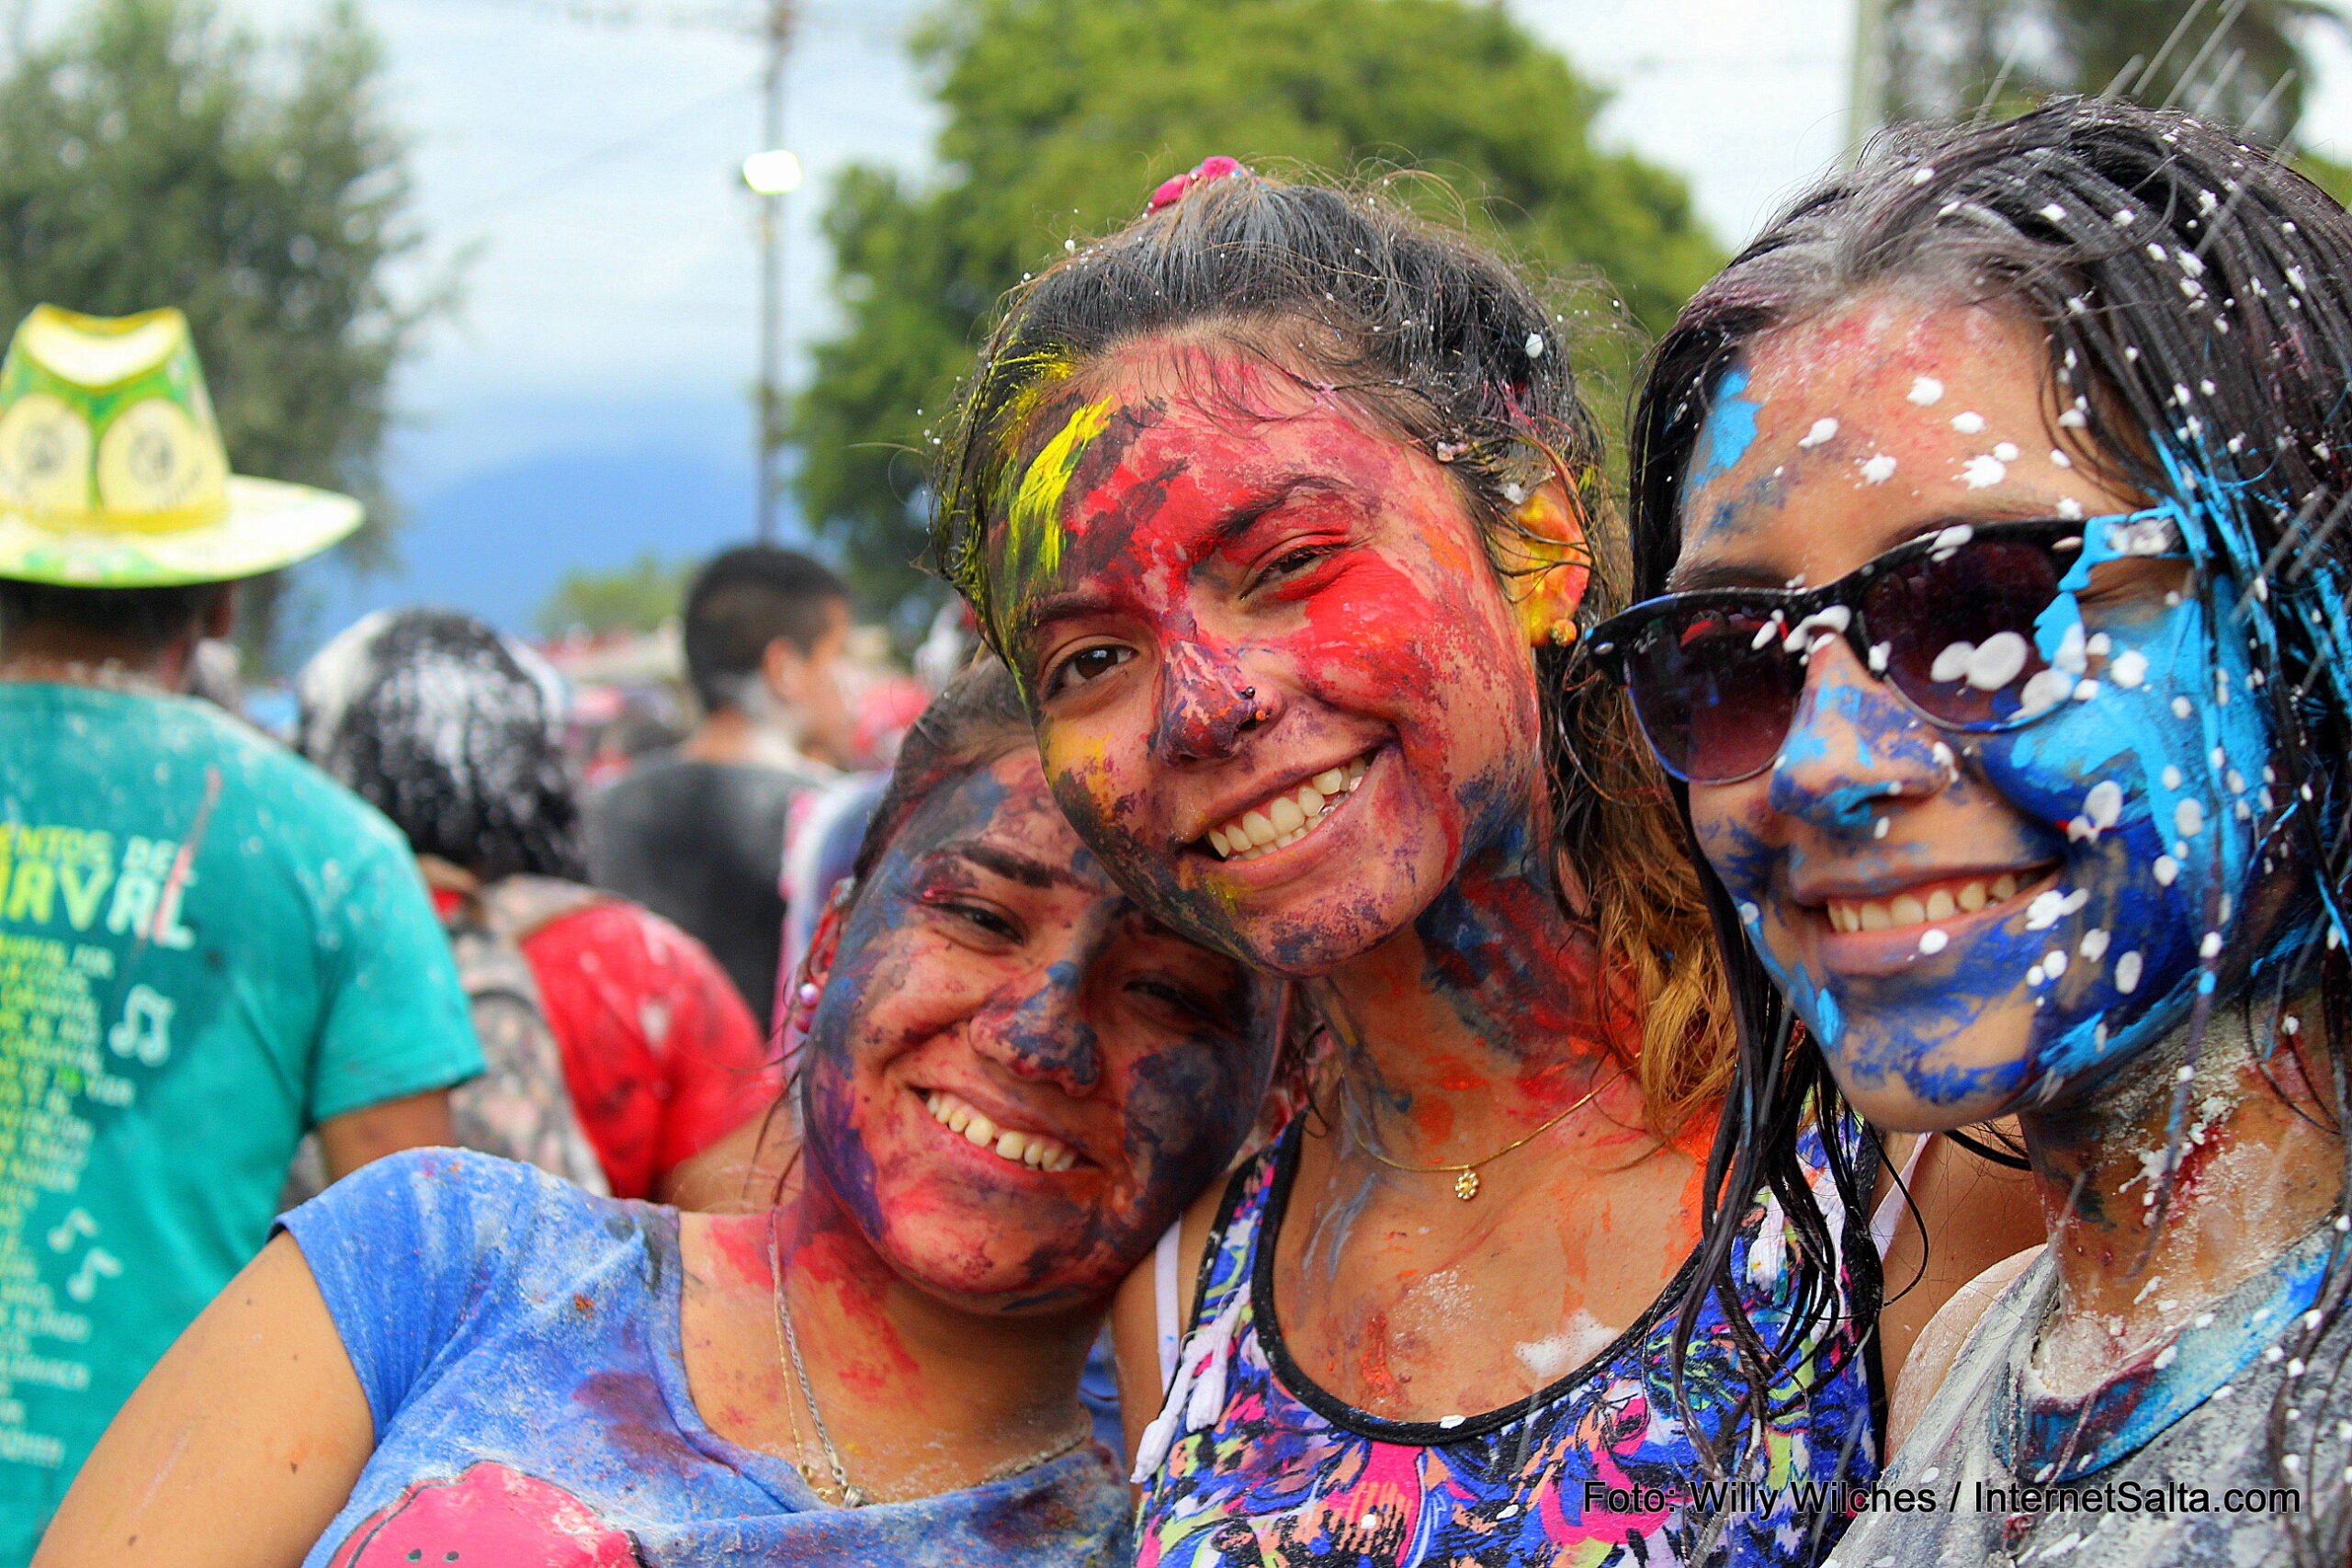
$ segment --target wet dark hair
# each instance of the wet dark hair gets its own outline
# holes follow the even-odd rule
[[[855,886],[863,889],[905,824],[932,795],[1020,750],[1034,747],[1035,738],[1018,687],[1003,665],[993,658],[981,658],[956,676],[925,708],[904,738],[888,783],[872,813],[852,865]]]
[[[0,647],[28,625],[50,624],[129,639],[143,656],[153,657],[180,637],[200,630],[233,584],[211,582],[136,588],[99,588],[62,585],[0,578]]]
[[[935,564],[975,607],[984,637],[1005,653],[1008,635],[987,547],[1038,436],[1038,409],[1128,343],[1169,333],[1240,354],[1309,388],[1334,391],[1377,427],[1429,450],[1453,474],[1498,574],[1525,570],[1518,508],[1540,485],[1558,481],[1584,529],[1593,580],[1576,617],[1584,628],[1623,602],[1623,531],[1600,495],[1600,441],[1563,349],[1560,318],[1509,264],[1465,234],[1416,216],[1381,192],[1269,179],[1246,171],[1205,181],[1106,238],[1082,247],[1012,293],[964,392],[943,452],[933,539]],[[1607,964],[1631,979],[1645,1006],[1637,1074],[1654,1129],[1670,1133],[1720,1090],[1730,1055],[1696,882],[1680,852],[1658,776],[1613,686],[1573,678],[1568,647],[1536,649],[1549,790],[1561,845],[1591,897],[1568,914],[1595,930]]]
[[[707,713],[741,706],[742,682],[757,676],[768,647],[780,637],[806,654],[811,651],[833,622],[837,606],[845,606],[851,598],[844,583],[829,567],[804,554],[763,544],[732,547],[713,558],[695,576],[684,597],[683,635],[689,681]]]
[[[1905,128],[1881,139],[1860,167],[1805,194],[1695,297],[1656,350],[1633,430],[1633,503],[1637,591],[1665,592],[1679,548],[1682,492],[1718,378],[1754,340],[1879,288],[2007,310],[2043,334],[2050,375],[2046,415],[2079,426],[2085,457],[2122,488],[2178,503],[2214,626],[2243,626],[2276,735],[2277,784],[2264,798],[2262,863],[2290,868],[2331,933],[2279,965],[2268,1008],[2319,983],[2325,1061],[2303,1063],[2343,1131],[2352,1050],[2352,978],[2340,941],[2352,874],[2352,647],[2345,612],[2352,513],[2352,217],[2271,153],[2196,118],[2119,103],[2064,99],[2006,123]],[[1720,1278],[1742,1209],[1761,1175],[1779,1191],[1797,1179],[1789,1136],[1807,1111],[1827,1116],[1842,1103],[1821,1055],[1792,1035],[1790,1016],[1718,880],[1703,882],[1729,967],[1741,1052],[1727,1117],[1708,1170],[1707,1261]],[[2352,1510],[2339,1483],[2297,1521],[2298,1551],[2340,1563],[2352,1541]],[[2305,1351],[2344,1311],[2351,1277],[2340,1228],[2316,1322],[2287,1348]],[[2189,1084],[2176,1093],[2174,1148],[2156,1201],[2169,1202]],[[2202,995],[2189,1019],[2192,1063],[2211,999]],[[2286,1445],[2284,1415],[2273,1410],[2271,1441]]]
[[[454,611],[422,609],[370,615],[334,640],[306,666],[298,684],[301,708],[298,745],[305,757],[385,813],[420,855],[436,856],[490,881],[518,873],[582,879],[574,781],[559,737],[561,716],[552,671],[478,620]]]

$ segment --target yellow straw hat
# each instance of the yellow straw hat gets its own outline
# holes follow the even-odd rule
[[[19,325],[0,365],[0,578],[86,587],[137,588],[247,578],[302,559],[351,534],[365,515],[357,500],[311,487],[232,475],[183,313],[171,308],[119,318],[97,318],[41,304]]]

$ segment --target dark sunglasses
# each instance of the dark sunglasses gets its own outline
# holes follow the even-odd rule
[[[2035,629],[2081,549],[2086,529],[2109,528],[2114,554],[2144,557],[2178,556],[2180,536],[2165,512],[2149,511],[2086,520],[2049,519],[1949,527],[1897,547],[1830,584],[1813,590],[1723,589],[1674,593],[1644,602],[1599,625],[1588,639],[1588,655],[1628,689],[1645,737],[1668,771],[1690,783],[1726,784],[1751,777],[1774,764],[1799,712],[1810,651],[1822,635],[1841,636],[1865,667],[1925,719],[1946,729],[1981,733],[2017,728],[2048,712],[2072,693],[2081,668],[2053,670],[2039,649]]]

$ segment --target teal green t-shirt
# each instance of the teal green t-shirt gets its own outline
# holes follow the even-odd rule
[[[53,684],[0,682],[0,1567],[24,1562],[73,1475],[119,1405],[178,1334],[267,1239],[290,1156],[304,1131],[336,1115],[463,1080],[481,1063],[447,942],[405,842],[380,815],[299,758],[206,705],[178,697]]]

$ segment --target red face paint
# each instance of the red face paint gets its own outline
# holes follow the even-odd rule
[[[1529,638],[1487,557],[1463,491],[1433,457],[1344,403],[1243,356],[1157,345],[1122,356],[1092,388],[1032,422],[1039,451],[1068,457],[1054,438],[1079,420],[1100,427],[1068,463],[1053,536],[997,539],[1000,626],[1034,701],[1054,792],[1119,879],[1160,914],[1214,945],[1283,974],[1318,975],[1381,943],[1430,907],[1473,860],[1541,821],[1541,727]]]
[[[819,1216],[804,1220],[790,1267],[832,1285],[845,1303],[879,1298],[889,1273],[938,1295],[985,1301],[1002,1310],[1064,1308],[1098,1300],[1119,1281],[1225,1163],[1254,1117],[1272,1058],[1270,987],[1140,913],[1081,849],[1046,789],[1035,755],[1024,750],[936,791],[906,822],[842,926],[838,953],[809,1032],[806,1148]],[[879,1366],[843,1373],[879,1387],[892,1369]]]

